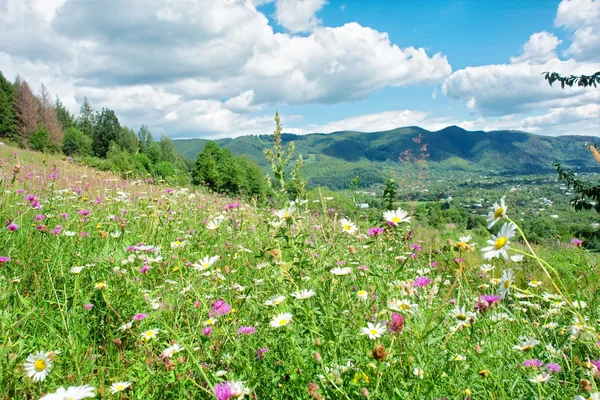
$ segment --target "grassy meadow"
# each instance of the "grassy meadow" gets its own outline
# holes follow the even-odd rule
[[[600,388],[600,310],[598,254],[582,250],[576,241],[556,247],[529,246],[513,223],[511,193],[506,193],[506,207],[491,209],[496,236],[433,229],[415,224],[410,210],[388,214],[375,225],[358,216],[348,218],[325,199],[260,205],[210,194],[197,188],[172,187],[150,179],[126,180],[54,157],[0,145],[0,393],[0,399],[238,399],[598,399]]]

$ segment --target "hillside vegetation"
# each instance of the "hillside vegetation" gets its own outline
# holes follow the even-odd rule
[[[305,160],[304,175],[312,186],[324,185],[333,188],[346,188],[351,179],[358,175],[364,185],[383,182],[397,166],[401,159],[425,158],[432,169],[439,171],[463,171],[493,173],[535,173],[552,171],[554,161],[584,171],[597,166],[583,143],[595,140],[591,137],[573,136],[547,137],[516,131],[467,131],[454,125],[439,131],[431,132],[418,127],[406,127],[387,131],[370,133],[350,131],[335,132],[330,134],[282,135],[283,144],[295,141],[297,154],[302,154]],[[233,155],[244,155],[268,171],[262,150],[272,145],[272,135],[261,135],[216,140],[217,144],[232,151]],[[203,139],[174,140],[175,146],[181,155],[187,158],[194,158],[203,148],[207,141]]]

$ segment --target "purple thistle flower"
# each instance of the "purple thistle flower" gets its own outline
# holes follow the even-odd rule
[[[54,229],[49,232],[53,235],[59,235],[62,231],[62,226],[60,225],[56,225]]]
[[[42,214],[38,214],[34,217],[34,221],[36,222],[40,222],[43,221],[46,217]]]
[[[209,316],[213,316],[216,315],[220,316],[225,315],[231,312],[231,307],[226,301],[222,299],[218,299],[215,303],[212,304],[212,309],[209,313]]]
[[[490,294],[488,295],[483,295],[480,297],[482,301],[484,301],[490,305],[494,304],[494,303],[499,301],[502,298],[499,296]]]
[[[379,227],[374,227],[372,228],[371,228],[367,231],[367,235],[371,237],[380,235],[384,233],[384,229]]]
[[[590,363],[596,367],[596,368],[600,370],[600,359],[596,360],[591,360],[590,358]]]
[[[212,333],[213,329],[212,326],[207,326],[202,329],[202,333],[207,336],[208,336]]]
[[[391,321],[389,323],[389,330],[393,333],[400,333],[403,331],[404,327],[405,318],[402,314],[394,313],[393,313],[391,317]]]
[[[264,347],[256,350],[256,359],[262,359],[264,358],[264,354],[268,352],[269,350],[269,348],[268,347]]]
[[[581,242],[583,241],[577,238],[573,238],[571,241],[571,243],[575,245],[577,247],[581,247],[583,242]]]
[[[148,317],[148,314],[143,313],[139,313],[135,315],[134,315],[132,319],[134,321],[140,321]]]
[[[238,329],[238,334],[250,335],[251,334],[255,333],[256,329],[252,326],[243,326]]]
[[[433,281],[428,277],[427,277],[422,276],[418,277],[414,280],[412,285],[415,287],[420,287],[422,288],[431,283]]]
[[[87,311],[91,310],[94,306],[94,304],[88,303],[90,304],[85,304],[84,307],[85,310]]]
[[[557,373],[561,371],[562,370],[561,366],[556,363],[549,363],[545,366],[549,373]]]
[[[215,397],[219,400],[229,400],[233,395],[231,388],[231,386],[226,382],[222,382],[217,384],[214,386],[214,393]]]
[[[417,244],[410,244],[410,246],[409,247],[417,251],[417,252],[422,251],[422,248]]]
[[[16,223],[12,222],[11,223],[7,225],[7,229],[11,232],[15,232],[19,227]]]
[[[0,264],[8,262],[12,261],[10,260],[12,259],[8,256],[0,256]]]
[[[536,359],[528,359],[530,360],[525,360],[522,365],[526,367],[537,368],[543,365],[543,364],[540,360]]]
[[[78,211],[78,214],[84,217],[89,216],[91,214],[91,210],[85,209],[83,210]]]

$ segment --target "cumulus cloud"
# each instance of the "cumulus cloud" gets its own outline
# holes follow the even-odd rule
[[[565,52],[565,56],[572,56],[580,60],[600,60],[600,0],[563,0],[559,6],[554,24],[558,27],[562,27],[573,32],[572,42],[569,48]]]
[[[309,32],[322,23],[318,18],[314,15],[325,5],[326,1],[324,0],[277,0],[275,16],[278,24],[292,33]]]
[[[540,64],[546,62],[551,59],[556,58],[556,48],[562,41],[552,34],[547,32],[539,32],[532,35],[527,43],[523,44],[522,53],[519,57],[511,57],[510,61],[513,63],[527,62]]]
[[[232,129],[232,136],[241,127],[256,127],[265,117],[249,116],[264,107],[273,107],[282,104],[333,103],[364,98],[383,87],[417,85],[439,82],[451,73],[451,66],[442,54],[429,54],[422,48],[401,48],[391,42],[387,34],[353,22],[334,28],[322,26],[315,14],[325,5],[325,0],[276,0],[276,20],[290,33],[274,33],[267,17],[256,8],[270,0],[177,0],[130,0],[123,2],[45,0],[0,0],[0,33],[14,40],[0,41],[0,56],[10,60],[1,68],[10,77],[18,72],[33,82],[45,82],[51,90],[62,98],[68,96],[66,103],[75,113],[84,96],[88,96],[96,107],[109,106],[130,125],[153,124],[169,131],[181,129],[200,135],[223,134],[224,129]],[[201,113],[215,113],[211,116],[200,115],[188,120],[186,110],[197,110]],[[217,117],[225,119],[223,123],[213,122]],[[300,37],[296,32],[309,32]]]

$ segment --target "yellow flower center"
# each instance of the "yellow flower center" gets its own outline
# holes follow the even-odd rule
[[[408,304],[404,303],[402,304],[400,304],[399,307],[401,310],[410,310],[411,308],[412,307]]]
[[[456,247],[462,250],[468,250],[469,246],[466,242],[459,241],[456,243]]]
[[[495,210],[494,217],[494,219],[497,219],[502,217],[504,213],[505,210],[501,207],[499,207],[499,208]]]
[[[41,359],[35,360],[34,367],[37,372],[41,372],[45,370],[46,368],[46,364],[45,360]]]
[[[285,218],[289,218],[290,214],[289,215],[289,211],[286,211],[284,216]]]
[[[392,218],[392,222],[396,223],[400,222],[401,219],[399,217],[395,216]]]
[[[378,330],[374,329],[371,329],[369,330],[370,334],[374,335],[378,334]]]
[[[507,241],[507,238],[505,237],[501,237],[497,239],[495,243],[495,248],[498,250],[504,247]]]
[[[281,319],[279,322],[279,324],[280,326],[285,325],[286,325],[288,321],[285,319]]]
[[[463,321],[467,319],[467,316],[464,314],[457,314],[456,317],[457,320],[459,320]]]
[[[510,286],[511,285],[511,281],[510,280],[506,280],[503,285],[504,289],[508,289]]]
[[[343,228],[345,230],[350,230],[351,228],[351,226],[349,225],[344,225]]]
[[[116,391],[123,391],[125,388],[125,386],[123,385],[117,385],[115,388]]]
[[[525,345],[522,347],[522,351],[529,351],[533,349],[533,346],[529,345]]]

